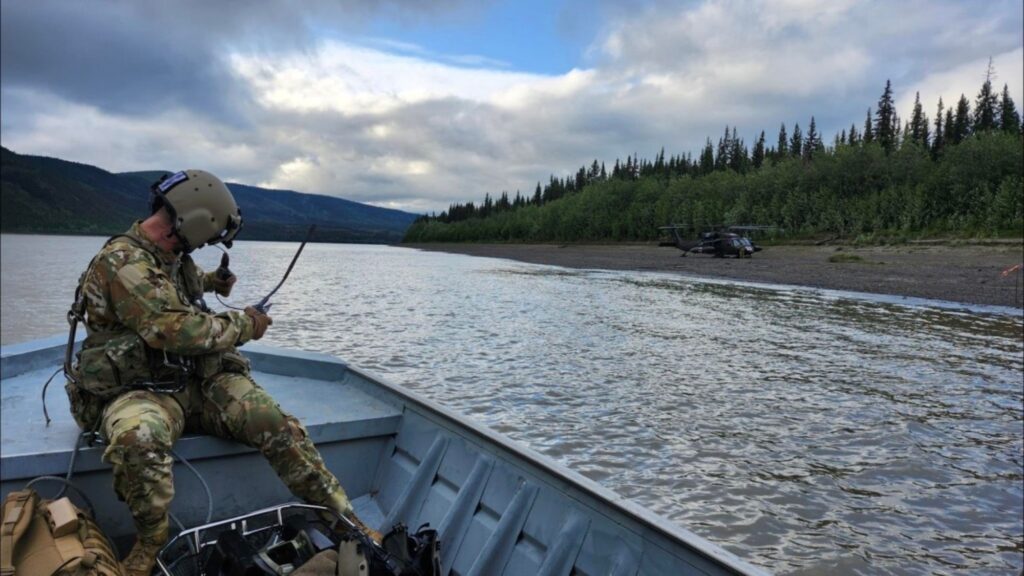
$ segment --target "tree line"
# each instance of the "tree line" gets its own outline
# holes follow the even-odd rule
[[[875,233],[1020,235],[1024,222],[1021,118],[1005,84],[1000,94],[993,90],[991,64],[972,107],[965,94],[948,109],[940,98],[932,121],[925,112],[918,92],[909,120],[901,119],[895,109],[891,84],[888,80],[875,108],[869,108],[862,126],[854,123],[825,142],[812,115],[805,134],[798,123],[789,130],[783,122],[773,144],[762,130],[751,148],[729,125],[714,144],[709,137],[697,157],[688,153],[666,156],[663,148],[652,160],[631,156],[615,162],[610,170],[598,159],[562,179],[552,175],[546,185],[537,184],[532,195],[502,193],[496,200],[488,193],[481,203],[452,204],[445,212],[419,217],[405,234],[406,242],[447,241],[565,241],[650,240],[658,237],[658,226],[673,223],[700,228],[715,224],[772,224],[795,236],[828,233],[846,236]]]

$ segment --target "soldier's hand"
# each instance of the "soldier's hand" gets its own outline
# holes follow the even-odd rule
[[[253,340],[258,340],[263,337],[269,325],[273,323],[272,318],[268,315],[257,310],[256,308],[249,306],[244,309],[244,313],[252,319],[253,325]]]
[[[233,274],[230,270],[220,267],[212,277],[211,284],[215,292],[221,296],[226,297],[230,296],[231,291],[234,285],[237,281],[237,276]]]

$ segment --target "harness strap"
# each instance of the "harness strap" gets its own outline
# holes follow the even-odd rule
[[[75,291],[74,300],[68,313],[68,320],[70,325],[69,336],[65,353],[64,374],[68,379],[77,384],[77,379],[74,375],[72,360],[75,337],[78,323],[83,322],[86,309],[85,295],[83,290],[85,282],[91,273],[100,255],[98,252],[81,276]],[[103,249],[115,241],[123,238],[153,256],[159,263],[159,258],[138,238],[132,234],[119,234],[111,237],[104,243]]]
[[[60,537],[54,538],[54,544],[61,559],[61,566],[65,568],[72,569],[76,568],[81,562],[85,554],[85,549],[79,537],[77,532]]]

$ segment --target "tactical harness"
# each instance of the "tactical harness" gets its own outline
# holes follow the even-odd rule
[[[85,392],[103,399],[108,399],[128,389],[142,389],[162,393],[174,393],[182,391],[187,385],[190,376],[196,372],[196,361],[194,357],[178,355],[149,347],[138,335],[126,331],[89,334],[89,346],[105,356],[104,360],[110,366],[109,373],[102,373],[95,383],[85,383],[82,372],[82,354],[87,352],[87,345],[78,354],[75,363],[74,347],[78,323],[85,322],[86,302],[84,287],[102,251],[93,259],[79,280],[73,302],[67,314],[69,325],[69,334],[65,352],[63,372],[68,381],[80,392]],[[115,241],[123,239],[150,255],[158,265],[161,260],[142,240],[132,233],[114,235],[105,242],[104,249]],[[210,311],[201,295],[201,289],[194,295],[186,286],[187,297],[182,299],[205,313]],[[182,291],[178,281],[179,261],[174,264],[170,276],[180,296]],[[190,263],[185,269],[195,271]],[[45,390],[44,386],[44,412],[45,408]],[[125,365],[132,370],[124,370]],[[198,279],[191,279],[193,284]]]

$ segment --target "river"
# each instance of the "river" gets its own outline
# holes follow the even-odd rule
[[[1024,552],[1024,346],[1021,315],[934,305],[908,305],[838,293],[699,280],[652,273],[583,271],[383,246],[312,244],[274,300],[274,322],[263,343],[330,353],[414,390],[535,449],[747,559],[780,573],[1005,574],[1020,571]],[[2,342],[7,344],[66,332],[65,314],[79,274],[103,238],[2,235]],[[255,302],[278,281],[297,245],[288,243],[238,242],[230,255],[240,279],[231,303]],[[215,267],[221,253],[205,248],[196,257],[207,270]]]

